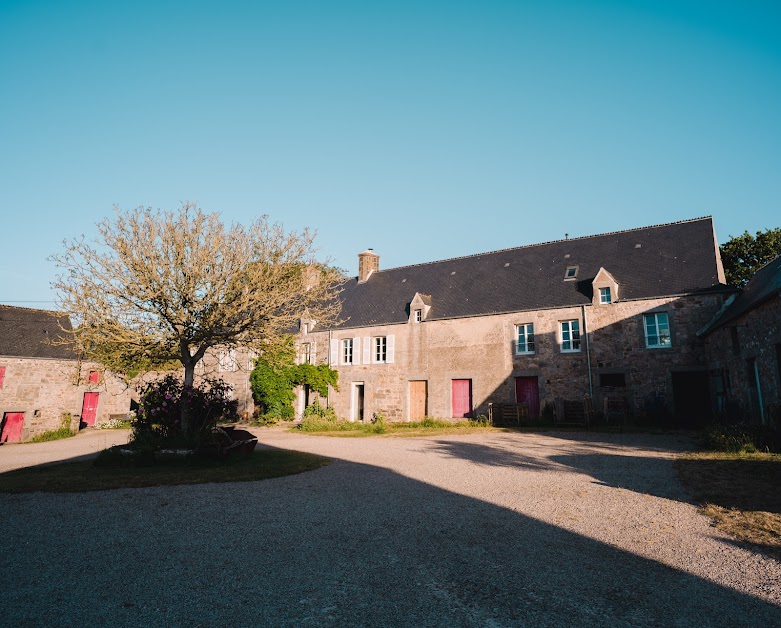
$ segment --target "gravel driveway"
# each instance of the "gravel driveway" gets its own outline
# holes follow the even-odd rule
[[[331,465],[313,472],[262,482],[109,491],[69,495],[0,495],[2,598],[0,620],[2,625],[331,626],[357,625],[508,626],[582,625],[692,626],[781,625],[781,563],[741,548],[698,515],[674,477],[670,460],[690,443],[681,436],[574,434],[488,434],[418,438],[325,438],[259,429],[263,444],[320,453],[336,459]]]

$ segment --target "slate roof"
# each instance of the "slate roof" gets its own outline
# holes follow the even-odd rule
[[[764,303],[775,298],[781,298],[781,255],[764,266],[755,273],[741,291],[737,294],[732,302],[727,304],[699,334],[703,335],[716,330],[726,325]]]
[[[641,299],[692,293],[724,287],[719,283],[715,235],[711,216],[691,220],[599,235],[562,240],[375,272],[362,284],[355,278],[348,280],[341,295],[343,323],[338,328],[348,328],[407,322],[409,314],[408,306],[416,293],[431,295],[431,309],[426,320],[474,316],[591,304],[592,281],[601,267],[605,268],[619,283],[621,300]],[[565,269],[570,266],[578,266],[576,281],[564,281]]]
[[[62,328],[71,329],[70,319],[65,315],[50,311],[0,305],[0,356],[40,358],[75,359],[75,354],[72,348],[65,346],[51,344],[51,340],[55,340],[63,336]]]

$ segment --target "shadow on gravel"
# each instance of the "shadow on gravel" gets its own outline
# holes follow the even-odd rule
[[[415,625],[545,625],[560,626],[651,625],[780,625],[780,607],[591,539],[496,506],[420,482],[379,467],[338,461],[316,472],[259,482],[106,491],[88,494],[3,496],[0,500],[0,520],[14,524],[4,526],[4,550],[0,555],[0,573],[4,574],[3,623],[10,625],[272,625],[276,626]],[[74,595],[74,574],[90,586],[91,595]]]
[[[559,447],[552,446],[544,447],[544,453],[535,453],[536,448],[530,448],[527,453],[514,442],[515,447],[508,447],[507,443],[497,441],[494,445],[459,441],[440,440],[433,442],[432,450],[440,454],[481,465],[516,468],[539,471],[573,471],[591,476],[600,484],[673,500],[690,502],[688,495],[676,481],[671,481],[673,460],[643,456],[634,456],[616,453],[618,447],[604,446],[600,443],[569,442]],[[554,455],[548,455],[551,450],[561,452]],[[627,447],[621,447],[621,451],[626,451]]]
[[[577,444],[590,444],[599,445],[607,449],[625,450],[629,448],[636,448],[644,451],[671,452],[669,451],[683,452],[695,450],[700,435],[696,432],[685,430],[664,432],[660,434],[645,432],[600,432],[588,431],[570,432],[560,431],[544,433],[544,436]],[[664,438],[664,445],[658,445],[660,438]]]
[[[551,461],[565,466],[572,470],[591,476],[601,485],[629,490],[634,492],[687,503],[693,503],[688,494],[674,477],[673,461],[669,459],[611,454],[603,455],[593,454],[576,454],[552,456]]]
[[[443,440],[432,441],[431,450],[441,455],[471,462],[478,465],[505,467],[514,467],[542,471],[555,470],[557,465],[549,460],[532,454],[521,453],[521,450],[495,444],[491,445],[461,441]]]

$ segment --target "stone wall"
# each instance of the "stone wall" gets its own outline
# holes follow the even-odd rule
[[[389,420],[408,420],[410,416],[410,380],[425,380],[428,387],[427,415],[448,418],[452,416],[452,379],[471,379],[474,415],[486,414],[489,402],[515,402],[515,377],[537,377],[542,410],[553,407],[556,399],[581,400],[593,390],[595,409],[599,410],[606,390],[599,386],[600,374],[624,373],[626,386],[610,392],[627,397],[633,414],[642,417],[661,408],[671,413],[673,409],[672,371],[706,371],[707,365],[703,342],[695,332],[707,323],[721,305],[722,297],[717,294],[592,305],[458,319],[426,321],[359,329],[312,333],[299,337],[299,341],[317,344],[319,361],[333,359],[326,347],[335,339],[341,363],[341,340],[352,337],[360,346],[360,364],[334,366],[339,372],[339,390],[331,393],[328,400],[340,417],[351,418],[354,411],[353,390],[356,384],[364,384],[365,419],[382,412]],[[646,349],[642,314],[663,311],[669,315],[672,339],[671,348]],[[364,362],[363,344],[378,336],[393,337],[393,363],[377,364]],[[577,320],[582,334],[584,327],[588,330],[588,351],[583,337],[580,352],[562,352],[560,346],[560,322]],[[519,356],[514,349],[516,325],[534,323],[535,352]],[[591,360],[591,384],[589,380],[589,353]]]
[[[130,406],[130,392],[124,385],[109,374],[105,376],[97,365],[69,360],[0,357],[0,366],[5,366],[5,374],[0,394],[0,417],[9,412],[23,412],[25,416],[22,440],[27,440],[43,432],[60,428],[63,413],[69,413],[74,417],[80,417],[85,392],[95,392],[99,394],[96,422],[107,421],[111,415],[128,413]],[[100,382],[92,384],[88,382],[90,370],[97,370],[100,374]]]
[[[775,298],[710,334],[705,339],[707,353],[713,369],[716,410],[733,419],[748,419],[758,422],[774,422],[781,425],[781,299]],[[763,413],[759,413],[761,397]],[[757,374],[760,383],[757,387]]]

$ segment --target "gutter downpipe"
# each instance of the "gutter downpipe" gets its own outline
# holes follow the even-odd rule
[[[332,330],[329,330],[328,335],[328,343],[327,352],[328,358],[327,362],[330,368],[332,366],[330,363],[331,352],[332,334],[333,334]],[[330,397],[331,387],[329,386],[327,390],[326,401],[326,408],[330,407]]]
[[[588,376],[589,394],[593,405],[593,383],[591,362],[589,334],[586,316],[586,305],[581,305],[582,309],[584,332],[586,348]]]

